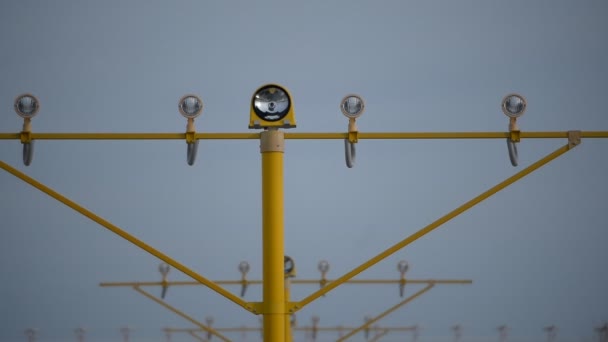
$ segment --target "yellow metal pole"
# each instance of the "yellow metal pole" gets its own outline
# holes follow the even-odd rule
[[[284,230],[283,165],[284,137],[283,132],[272,129],[261,132],[260,141],[260,148],[262,156],[262,199],[263,233],[263,301],[262,305],[264,342],[284,342],[286,332],[285,328],[286,312],[284,266]]]
[[[150,299],[173,312],[194,324],[203,330],[207,332],[211,333],[215,335],[223,341],[228,342],[232,341],[214,329],[203,324],[197,321],[188,315],[174,307],[161,300],[157,298],[151,294],[143,290],[137,286],[134,286],[133,289],[139,293]]]
[[[431,283],[422,289],[418,291],[404,300],[390,308],[384,312],[368,321],[356,329],[352,330],[347,334],[337,340],[336,342],[340,342],[344,341],[359,332],[369,327],[374,323],[378,321],[396,310],[401,307],[412,301],[428,291],[435,286]]]
[[[313,293],[299,302],[295,303],[289,310],[292,312],[298,311],[306,305],[349,280],[355,276],[415,241],[434,230],[443,224],[466,211],[503,189],[565,153],[575,146],[568,144],[558,149],[510,177],[467,202],[401,241],[394,245],[332,282],[328,284],[323,288]]]
[[[142,241],[115,225],[104,219],[73,201],[25,174],[0,160],[0,167],[10,173],[62,203],[95,222],[156,257],[218,293],[249,311],[253,310],[252,306],[237,296],[208,280],[187,267]]]

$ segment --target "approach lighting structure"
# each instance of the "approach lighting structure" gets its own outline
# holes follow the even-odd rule
[[[188,165],[193,165],[195,161],[199,142],[195,137],[195,132],[194,119],[202,113],[203,109],[203,103],[200,97],[189,93],[181,98],[178,103],[178,109],[181,115],[187,119],[186,135],[187,149],[187,161]]]
[[[295,128],[296,124],[292,98],[288,90],[281,86],[274,84],[267,84],[257,89],[254,93],[251,100],[249,129],[286,128]]]

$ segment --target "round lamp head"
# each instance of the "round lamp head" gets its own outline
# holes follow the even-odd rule
[[[330,265],[329,265],[328,261],[324,260],[320,260],[318,264],[318,269],[321,273],[325,273],[328,272],[329,268]]]
[[[340,107],[343,114],[350,119],[351,118],[356,118],[360,117],[363,113],[365,108],[365,104],[363,99],[360,96],[351,94],[344,97],[341,102]]]
[[[316,322],[317,324],[320,320],[319,316],[315,316],[317,315],[313,316],[312,317],[312,322],[316,324]]]
[[[409,268],[409,265],[407,261],[403,260],[402,260],[398,263],[397,267],[398,271],[403,274],[407,272]]]
[[[509,94],[503,98],[501,107],[504,114],[511,118],[515,118],[519,117],[523,115],[525,111],[527,106],[527,102],[525,98],[518,94]]]
[[[205,320],[208,326],[211,326],[213,324],[214,320],[215,319],[211,316],[207,316]]]
[[[294,262],[292,258],[288,256],[284,256],[284,272],[285,274],[289,274],[292,272],[293,272],[295,266]]]
[[[40,107],[39,102],[37,98],[31,94],[23,94],[18,96],[15,100],[14,105],[14,109],[16,113],[20,116],[24,118],[31,118],[35,116],[38,112]]]
[[[189,94],[182,97],[179,101],[178,106],[180,114],[188,119],[192,119],[198,117],[202,113],[203,107],[203,103],[201,99],[195,95]]]
[[[248,262],[246,261],[242,261],[241,263],[240,261],[238,268],[241,273],[246,274],[250,270],[250,266]]]
[[[291,104],[291,100],[286,90],[276,85],[267,85],[259,89],[254,95],[252,101],[252,107],[256,115],[261,119],[268,122],[274,122],[282,120],[289,112]]]
[[[170,270],[170,266],[168,264],[162,263],[161,263],[158,268],[158,269],[162,276],[166,276],[169,272]]]

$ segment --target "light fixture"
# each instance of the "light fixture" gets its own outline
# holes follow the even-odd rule
[[[242,274],[246,274],[249,272],[250,268],[250,266],[248,262],[246,261],[241,261],[239,264],[238,268],[239,270]]]
[[[160,265],[159,263],[158,269],[162,277],[162,280],[161,299],[164,299],[166,295],[168,288],[167,280],[167,276],[170,270],[170,266],[169,265],[165,263],[161,263]]]
[[[409,264],[407,261],[403,260],[402,260],[398,262],[397,267],[398,271],[403,275],[407,272],[409,268]]]
[[[340,108],[342,112],[346,117],[350,119],[354,119],[360,117],[363,113],[365,109],[365,104],[363,99],[358,95],[353,94],[349,94],[342,99],[341,103]]]
[[[526,109],[527,105],[527,101],[523,96],[518,94],[513,93],[507,95],[503,98],[501,107],[504,114],[509,117],[514,118],[519,117],[523,115]]]
[[[203,107],[203,103],[200,97],[192,94],[189,94],[184,96],[179,100],[178,105],[178,109],[182,116],[189,119],[193,119],[197,117],[202,113]]]
[[[318,270],[323,274],[327,273],[329,269],[330,266],[328,261],[324,260],[320,260],[318,264]]]
[[[512,166],[518,166],[518,152],[516,143],[519,143],[520,139],[520,131],[517,125],[517,119],[523,115],[527,107],[527,101],[523,96],[515,93],[512,93],[505,96],[502,101],[501,106],[503,112],[509,119],[509,136],[507,139],[507,144],[509,156]]]
[[[356,156],[356,150],[355,145],[358,141],[358,131],[356,123],[356,119],[362,115],[365,109],[365,102],[361,96],[353,94],[349,94],[343,98],[340,104],[340,111],[349,119],[348,130],[348,137],[344,140],[345,148],[345,160],[348,168],[353,168]]]
[[[199,140],[195,139],[195,130],[194,119],[202,113],[203,109],[203,102],[200,97],[192,94],[187,94],[178,101],[178,109],[181,115],[187,118],[186,138],[187,148],[187,161],[188,165],[193,165],[195,161],[197,153]]]
[[[272,127],[281,128],[295,128],[296,126],[291,96],[286,88],[275,84],[267,84],[257,89],[253,95],[251,101],[249,128],[253,129],[268,128]]]
[[[38,99],[33,95],[28,93],[24,94],[18,96],[15,100],[14,105],[14,109],[17,114],[23,118],[28,119],[34,117],[38,113],[40,106]]]
[[[245,294],[248,286],[248,281],[247,283],[246,275],[249,271],[250,270],[250,266],[248,262],[246,261],[241,261],[238,266],[238,268],[242,275],[241,280],[241,297],[244,297]]]
[[[292,278],[296,276],[296,271],[295,264],[292,258],[288,256],[284,256],[284,273],[286,278]]]

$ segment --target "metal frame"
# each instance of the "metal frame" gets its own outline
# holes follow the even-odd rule
[[[517,138],[568,138],[567,144],[518,172],[394,245],[298,302],[286,302],[283,273],[284,242],[283,237],[283,153],[284,139],[349,139],[349,133],[284,133],[278,130],[272,129],[257,133],[86,133],[36,133],[25,131],[18,133],[0,133],[0,139],[17,139],[24,143],[30,143],[34,140],[141,140],[164,139],[260,139],[261,144],[262,164],[263,252],[264,278],[263,303],[248,303],[173,259],[64,196],[0,160],[1,168],[78,212],[201,283],[238,305],[251,312],[264,315],[264,341],[282,341],[285,337],[285,320],[288,315],[295,312],[379,262],[496,193],[562,155],[579,144],[582,138],[608,138],[608,131],[517,132]],[[449,132],[395,133],[357,133],[357,139],[498,139],[512,138],[513,132]]]

